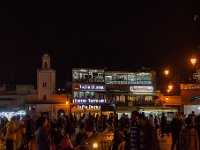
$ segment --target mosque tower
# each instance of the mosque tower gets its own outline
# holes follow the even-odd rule
[[[51,100],[52,95],[56,94],[55,93],[55,85],[56,71],[51,68],[50,60],[50,56],[48,54],[44,54],[42,57],[42,68],[37,70],[37,83],[38,99],[41,100],[46,101]]]

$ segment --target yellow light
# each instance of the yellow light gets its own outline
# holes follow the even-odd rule
[[[191,58],[190,60],[193,66],[194,65],[195,65],[197,61],[197,59],[195,58]]]
[[[166,76],[169,75],[169,70],[167,69],[163,71],[165,72],[164,73]]]
[[[70,104],[68,103],[70,102],[66,101],[66,105]]]
[[[168,97],[165,98],[167,102],[169,99]]]
[[[93,143],[93,148],[98,148],[98,143]]]
[[[169,84],[168,87],[169,90],[171,91],[173,89],[173,85]]]
[[[167,89],[168,94],[171,90]]]

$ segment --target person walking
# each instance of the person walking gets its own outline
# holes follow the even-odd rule
[[[131,118],[130,133],[130,144],[129,146],[130,150],[139,150],[140,148],[140,132],[139,117],[139,112],[137,111],[133,111],[132,114]]]
[[[156,130],[152,124],[147,117],[144,116],[144,114],[140,114],[139,121],[140,119],[140,149],[138,150],[160,150],[160,147],[157,134]]]
[[[25,126],[24,122],[20,120],[20,116],[15,117],[18,119],[15,121],[16,127],[18,130],[16,132],[16,138],[17,136],[16,141],[16,146],[17,150],[20,149],[21,146],[23,146],[27,147],[28,146],[25,141],[26,140],[25,137]]]
[[[171,150],[174,150],[175,144],[176,146],[176,150],[179,150],[179,143],[180,133],[182,128],[182,124],[180,118],[178,114],[176,114],[172,120],[170,124],[171,132],[172,141]]]
[[[199,143],[198,134],[195,128],[194,129],[194,125],[192,119],[188,117],[188,118],[185,119],[185,123],[186,125],[185,129],[182,130],[180,136],[180,150],[199,150]]]
[[[36,143],[36,149],[39,150],[50,150],[51,139],[49,134],[48,125],[48,121],[46,117],[39,117],[37,120],[37,124],[38,128],[35,133]]]
[[[161,129],[161,137],[163,138],[164,137],[164,133],[166,133],[167,123],[167,119],[164,113],[162,113],[160,125]],[[169,133],[167,133],[168,135],[169,137]]]
[[[6,124],[6,133],[5,137],[6,143],[6,150],[16,150],[16,134],[17,128],[15,123],[16,119],[16,116],[13,116],[10,121]]]

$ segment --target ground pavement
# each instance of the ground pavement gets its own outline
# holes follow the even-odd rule
[[[171,148],[172,139],[170,135],[169,138],[166,134],[162,139],[159,135],[158,137],[160,145],[161,150],[170,150]],[[0,150],[5,150],[5,146],[4,146],[0,144]]]

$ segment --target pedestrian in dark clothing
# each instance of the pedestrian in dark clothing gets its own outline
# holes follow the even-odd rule
[[[60,143],[61,143],[63,137],[63,133],[64,131],[59,128],[58,128],[53,137],[54,139],[54,143],[57,149],[60,147]]]
[[[118,149],[118,145],[121,143],[121,139],[120,134],[119,127],[116,127],[114,131],[113,145],[113,150]]]
[[[140,117],[140,149],[138,150],[160,150],[159,142],[158,140],[157,133],[154,127],[150,121],[145,116],[141,114]]]
[[[27,115],[24,117],[24,121],[26,129],[25,135],[27,144],[30,143],[28,142],[32,140],[35,138],[34,131],[35,133],[35,128],[36,128],[34,120],[32,119],[31,118],[29,115]]]
[[[179,142],[180,134],[182,126],[182,124],[180,118],[178,114],[176,114],[176,115],[172,120],[170,124],[171,131],[172,141],[171,150],[173,150],[176,144],[176,150],[179,150]]]
[[[133,111],[132,113],[131,120],[130,135],[130,150],[139,150],[140,148],[140,132],[139,117],[139,112],[137,111]]]
[[[129,150],[130,148],[130,133],[129,133],[127,128],[126,127],[123,131],[124,139],[126,143],[125,144],[125,150]]]
[[[198,134],[195,128],[194,127],[192,119],[188,117],[188,118],[185,119],[185,123],[186,125],[185,129],[182,130],[180,136],[180,150],[199,150],[199,143]]]
[[[197,116],[195,120],[196,123],[195,128],[196,129],[198,134],[199,144],[200,146],[200,116]]]
[[[162,113],[160,125],[161,129],[161,137],[163,138],[164,137],[164,133],[166,133],[167,125],[167,119],[165,115],[163,114],[165,113]],[[169,133],[167,133],[168,135],[169,137]]]
[[[47,118],[43,117],[39,117],[37,121],[37,124],[39,128],[37,129],[35,133],[36,143],[37,150],[49,150],[50,148],[51,141],[48,128],[48,122]]]
[[[87,133],[86,135],[85,130],[83,127],[80,127],[79,132],[76,136],[75,143],[76,146],[83,144],[84,139],[88,138],[87,137]]]

